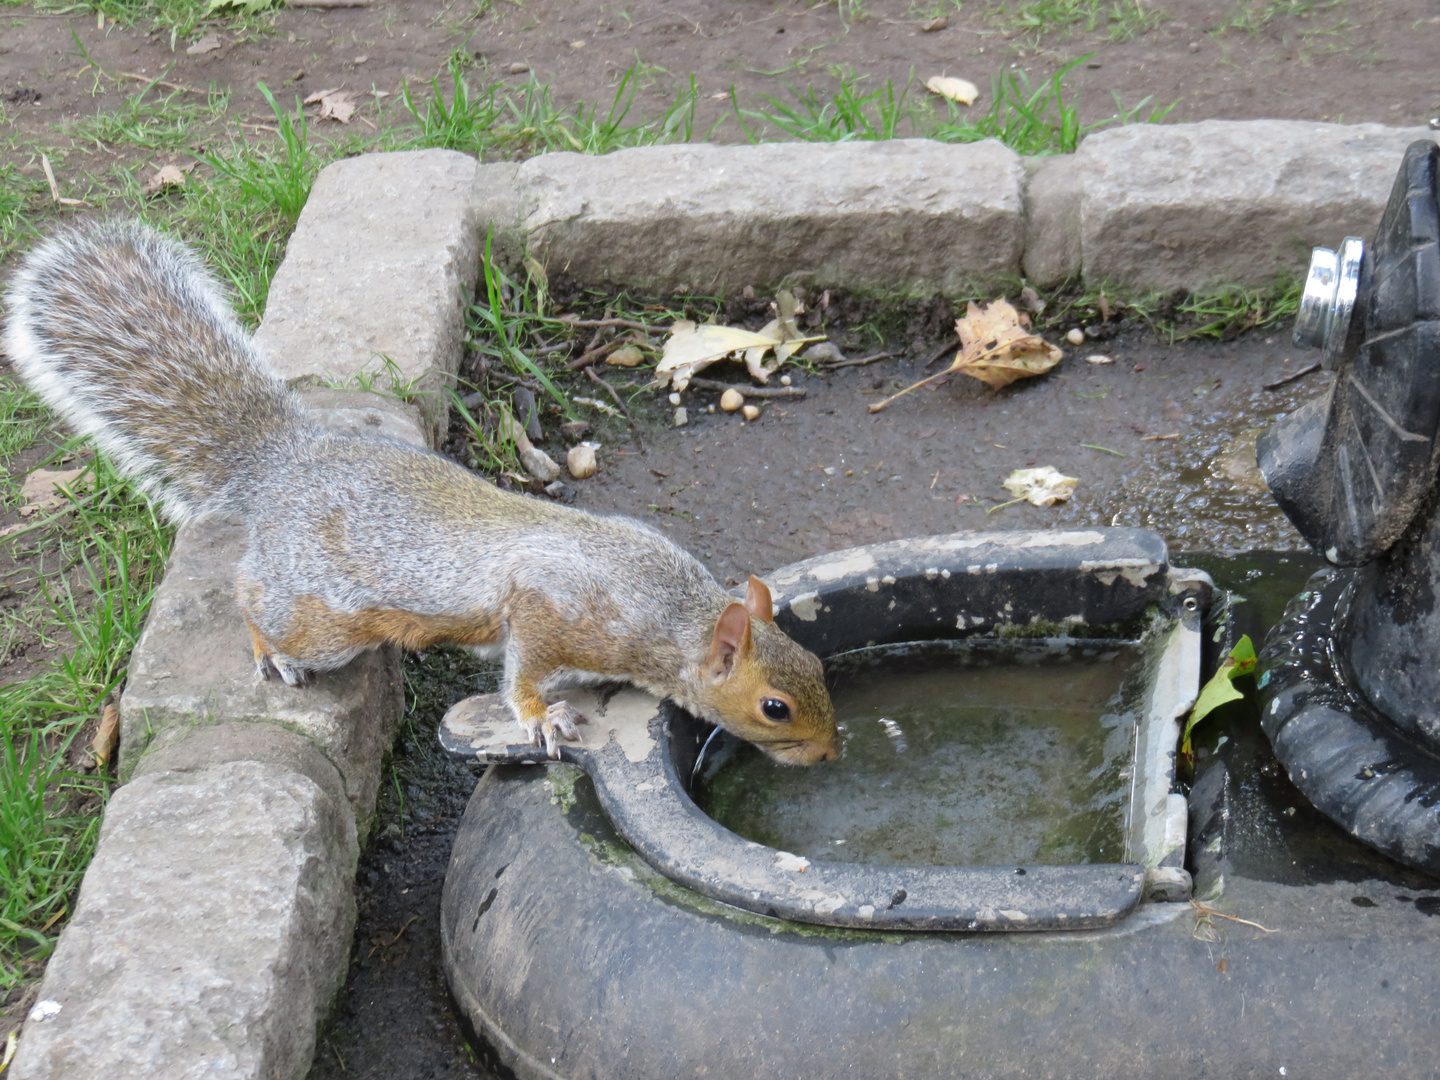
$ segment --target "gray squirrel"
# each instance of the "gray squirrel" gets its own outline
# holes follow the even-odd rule
[[[301,685],[312,672],[336,669],[367,648],[390,642],[415,650],[446,641],[504,658],[502,693],[530,742],[559,757],[559,737],[574,739],[583,717],[563,700],[547,706],[543,693],[565,680],[622,679],[663,697],[755,744],[779,762],[808,764],[837,757],[840,743],[820,661],[776,628],[767,586],[751,576],[744,603],[731,599],[700,563],[658,532],[628,517],[600,516],[501,490],[442,456],[390,440],[341,436],[325,431],[267,365],[203,264],[187,248],[140,223],[113,222],[66,231],[40,244],[24,261],[7,296],[6,350],[21,377],[78,432],[88,436],[176,522],[237,513],[247,522],[247,540],[237,571],[236,596],[253,639],[257,673]]]

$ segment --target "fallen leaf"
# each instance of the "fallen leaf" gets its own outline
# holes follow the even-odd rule
[[[624,367],[634,367],[644,362],[644,354],[636,345],[627,345],[610,354],[605,360],[608,365]]]
[[[119,732],[119,712],[114,704],[106,704],[103,710],[102,717],[90,747],[97,765],[102,770],[107,766],[118,742]]]
[[[1036,506],[1048,506],[1070,499],[1078,482],[1078,478],[1064,476],[1050,465],[1036,468],[1014,470],[1003,484],[1018,500],[1023,499]]]
[[[824,339],[822,335],[801,337],[793,317],[802,309],[793,296],[783,291],[777,295],[776,308],[777,316],[758,333],[736,327],[708,324],[698,326],[690,320],[677,320],[663,346],[662,357],[655,371],[655,385],[662,388],[670,385],[676,392],[683,391],[698,372],[722,359],[739,353],[752,375],[761,383],[767,382],[770,375],[803,344]],[[763,359],[767,352],[774,352],[774,361],[766,365]]]
[[[979,90],[975,85],[967,80],[951,77],[935,76],[926,81],[926,89],[938,95],[966,106],[970,105],[978,98]]]
[[[187,54],[196,55],[208,53],[220,49],[223,42],[217,33],[211,33],[206,35],[186,49]]]
[[[1183,728],[1181,753],[1188,757],[1192,754],[1191,736],[1195,726],[1218,707],[1233,700],[1239,700],[1245,695],[1233,686],[1233,680],[1254,673],[1257,663],[1257,656],[1249,635],[1242,635],[1199,694],[1191,713]]]
[[[172,187],[182,187],[186,181],[186,172],[178,166],[171,164],[162,167],[149,178],[142,187],[142,194],[152,196]]]
[[[320,104],[319,120],[332,119],[347,125],[356,108],[354,97],[350,92],[336,88],[332,88],[317,92],[306,98],[304,104]]]
[[[1055,366],[1063,356],[1063,351],[1022,326],[1020,314],[1007,301],[1000,299],[982,309],[970,301],[965,317],[957,321],[956,328],[962,347],[950,369],[977,378],[996,390],[1018,379],[1042,374]]]
[[[78,469],[57,471],[38,469],[27,476],[22,485],[21,493],[27,504],[18,509],[21,517],[28,517],[38,512],[57,508],[69,503],[70,493],[78,494],[81,488],[74,483],[82,474],[87,472],[87,466]]]

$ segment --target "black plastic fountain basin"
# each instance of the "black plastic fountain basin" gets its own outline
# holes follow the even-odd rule
[[[1080,531],[967,534],[896,541],[835,553],[781,569],[769,577],[779,627],[821,656],[881,642],[1004,636],[1142,639],[1148,688],[1136,733],[1125,828],[1125,861],[1074,865],[881,866],[810,859],[743,839],[699,810],[688,787],[709,726],[632,688],[580,688],[560,693],[590,718],[578,743],[563,744],[560,760],[584,769],[615,828],[658,872],[705,896],[771,917],[841,927],[883,930],[1013,931],[1097,928],[1123,919],[1141,901],[1148,877],[1154,898],[1181,899],[1188,895],[1188,880],[1181,866],[1186,824],[1185,799],[1172,792],[1177,724],[1198,691],[1200,611],[1209,597],[1204,575],[1171,572],[1161,538],[1144,530],[1096,529]],[[452,707],[442,728],[442,742],[451,753],[499,764],[543,763],[540,749],[511,742],[519,728],[497,695],[481,695]]]
[[[600,781],[569,765],[491,767],[475,790],[455,841],[441,908],[442,963],[456,1006],[477,1035],[477,1050],[503,1074],[535,1079],[710,1076],[754,1080],[1066,1076],[1080,1080],[1149,1080],[1155,1076],[1413,1078],[1432,1077],[1440,1046],[1437,923],[1440,882],[1387,862],[1301,803],[1244,711],[1239,727],[1208,727],[1185,856],[1203,903],[1141,903],[1106,928],[1028,933],[900,933],[769,917],[677,884],[622,836],[600,799]],[[1115,597],[1114,618],[1206,604],[1207,580],[1169,569],[1157,538],[1132,535],[1128,551],[1107,544],[1123,535],[1092,533],[940,538],[979,558],[936,559],[912,544],[904,557],[916,572],[899,593],[911,596],[920,638],[935,638],[940,617],[998,620],[1006,633],[1057,628],[1024,623],[1023,598],[1040,594],[1057,625],[1080,610],[1076,596]],[[829,586],[857,585],[878,633],[897,630],[880,564],[897,550],[880,544],[871,570],[853,553],[814,561],[777,589],[801,600],[815,619],[787,615],[797,633],[822,631],[843,610]],[[641,785],[676,784],[699,735],[682,716],[650,713],[643,726],[602,719],[588,735],[608,758],[661,755]],[[1243,632],[1258,637],[1268,623],[1249,622],[1264,605],[1220,595],[1209,611],[1202,642],[1211,666]],[[531,756],[529,748],[503,749],[513,724],[502,715],[445,736],[456,752]],[[1178,796],[1165,787],[1135,801],[1155,811],[1156,854],[1169,864],[1183,855],[1165,837]],[[983,604],[925,592],[957,568]],[[1021,568],[1029,560],[1051,588],[1027,587]],[[819,882],[817,861],[792,879]],[[1155,660],[1182,660],[1182,651],[1160,650]],[[666,798],[684,806],[683,784]],[[720,874],[720,860],[697,869]]]

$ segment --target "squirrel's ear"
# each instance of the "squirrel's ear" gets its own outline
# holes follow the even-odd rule
[[[726,607],[717,621],[706,661],[706,672],[718,682],[730,675],[738,658],[742,657],[751,647],[750,613],[744,605],[738,602],[732,602]]]
[[[745,605],[751,615],[767,623],[773,623],[774,619],[771,594],[768,588],[761,579],[751,574],[748,581],[746,594]]]

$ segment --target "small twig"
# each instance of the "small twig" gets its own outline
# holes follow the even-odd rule
[[[755,387],[729,384],[720,381],[697,377],[692,377],[689,381],[690,386],[724,392],[732,389],[747,397],[762,398],[805,397],[808,392],[806,388],[790,386],[768,387]]]
[[[410,917],[402,926],[390,941],[382,945],[377,945],[373,946],[369,956],[373,956],[376,951],[380,951],[387,950],[398,942],[398,941],[412,923],[418,918],[418,914]]]
[[[57,182],[48,155],[42,154],[41,159],[42,167],[49,186],[53,202],[59,203],[61,199]]]
[[[591,345],[577,358],[567,362],[567,370],[578,370],[586,367],[616,351],[630,342],[622,338],[597,346]]]
[[[1268,934],[1278,932],[1278,930],[1266,928],[1256,922],[1225,913],[1198,901],[1193,900],[1189,902],[1199,918],[1220,917],[1238,923],[1252,927]]]
[[[1119,457],[1124,458],[1128,457],[1128,454],[1109,448],[1095,444],[1083,444],[1078,444],[1083,448],[1104,452]]]
[[[883,359],[894,357],[901,354],[893,351],[885,351],[861,358],[840,360],[818,365],[826,370],[834,370],[847,367],[860,366],[865,366]]]
[[[648,332],[654,332],[655,328],[645,323],[629,319],[608,317],[597,320],[586,320],[563,318],[557,320],[568,325],[578,327],[623,327],[637,329]]]
[[[593,367],[585,367],[584,372],[593,382],[605,389],[632,427],[635,423],[633,416],[614,387],[595,372]]]
[[[997,511],[1025,500],[1023,496],[996,505],[987,509],[986,512],[987,516]]]
[[[1317,362],[1312,364],[1270,383],[1263,384],[1263,389],[1273,391],[1287,384],[1298,380],[1322,368],[1322,364]]]
[[[141,74],[119,71],[115,73],[122,77],[181,92],[204,95],[208,95],[208,91],[204,91],[159,79],[154,79]]]
[[[605,389],[628,422],[641,450],[645,449],[640,427],[617,391],[590,366],[583,369],[587,376],[594,382]]]
[[[953,349],[957,350],[961,347],[958,342],[950,342],[942,346],[927,359],[921,367],[927,367],[941,359],[946,353]]]
[[[1180,433],[1172,433],[1161,435],[1150,435],[1141,437],[1140,441],[1163,441],[1172,440],[1180,437]]]

